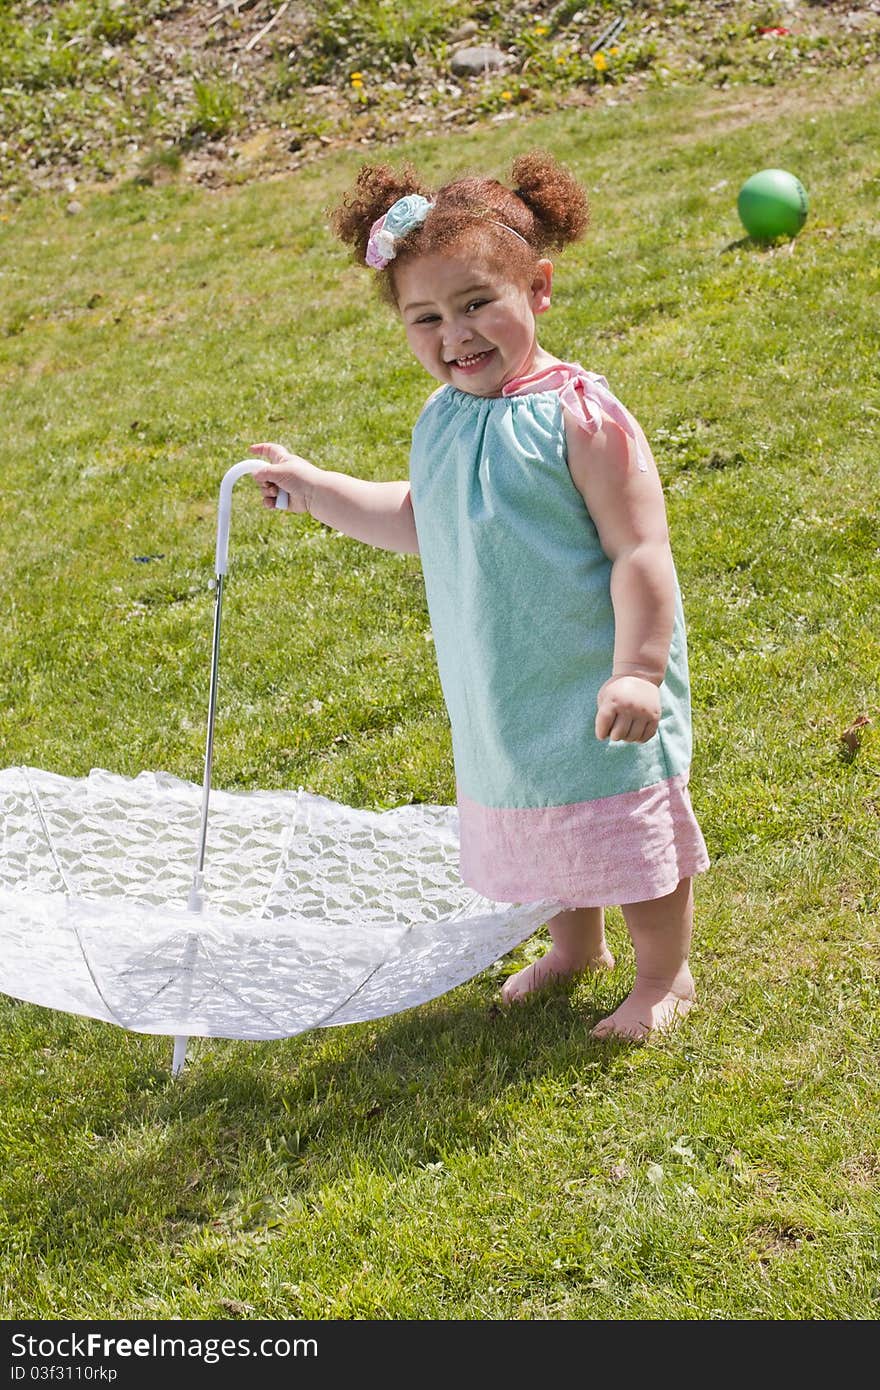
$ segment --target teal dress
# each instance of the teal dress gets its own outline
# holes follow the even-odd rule
[[[641,452],[634,423],[603,380],[575,364],[564,364],[509,384],[501,398],[484,399],[446,385],[429,401],[414,427],[410,465],[411,493],[441,684],[451,724],[459,812],[462,879],[487,897],[505,902],[547,899],[580,906],[635,902],[663,896],[709,863],[688,795],[691,729],[685,625],[677,585],[674,632],[661,697],[662,712],[658,733],[647,744],[600,742],[594,732],[597,693],[611,673],[615,638],[609,560],[601,547],[596,527],[568,469],[564,411],[591,434],[606,413],[619,422],[635,442],[641,467],[654,466]]]

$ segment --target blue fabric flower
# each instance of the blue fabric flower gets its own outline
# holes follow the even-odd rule
[[[396,256],[396,242],[415,227],[421,224],[434,204],[421,195],[413,194],[397,200],[388,211],[373,223],[368,242],[365,259],[368,266],[383,270]]]
[[[420,194],[411,194],[399,199],[393,204],[385,215],[384,230],[391,233],[395,238],[400,238],[424,221],[433,204]]]

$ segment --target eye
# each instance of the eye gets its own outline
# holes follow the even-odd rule
[[[488,301],[484,299],[478,299],[470,302],[467,306],[467,311],[468,313],[481,307],[487,303]]]
[[[425,314],[414,321],[418,324],[429,324],[438,321],[439,316],[435,314]]]

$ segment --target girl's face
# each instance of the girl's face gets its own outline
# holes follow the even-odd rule
[[[498,397],[506,383],[554,360],[537,346],[535,318],[550,306],[553,266],[549,260],[538,260],[529,284],[510,279],[485,259],[462,251],[456,253],[427,255],[403,262],[395,272],[395,288],[408,342],[417,359],[435,379],[479,397]]]

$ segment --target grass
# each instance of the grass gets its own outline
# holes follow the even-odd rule
[[[676,1035],[646,1048],[591,1043],[587,1026],[624,996],[633,974],[618,913],[610,918],[620,969],[499,1017],[491,1008],[500,975],[543,947],[540,939],[435,1004],[380,1022],[265,1044],[200,1041],[181,1083],[168,1081],[170,1043],[0,999],[0,1312],[7,1318],[871,1319],[878,1311],[878,816],[880,804],[876,321],[876,95],[853,75],[772,90],[661,90],[634,102],[411,144],[406,152],[434,178],[468,165],[498,169],[527,144],[545,144],[570,163],[592,190],[595,231],[562,259],[544,346],[602,371],[644,422],[661,464],[689,625],[696,732],[693,795],[715,865],[700,883],[695,963],[703,1005]],[[327,234],[324,212],[358,167],[353,153],[282,180],[211,195],[187,188],[126,186],[89,197],[76,217],[56,198],[27,199],[0,227],[3,249],[0,727],[3,765],[23,762],[71,775],[159,768],[199,780],[207,689],[215,504],[220,475],[257,438],[279,438],[318,462],[379,479],[404,474],[410,425],[431,384],[406,354],[400,330]],[[215,784],[243,788],[299,785],[361,806],[453,798],[452,768],[417,559],[372,552],[309,521],[265,514],[245,482],[236,490],[215,761]],[[743,238],[733,210],[739,182],[766,164],[794,169],[811,193],[811,217],[795,243],[762,248]],[[855,752],[839,738],[859,713],[872,717]]]

